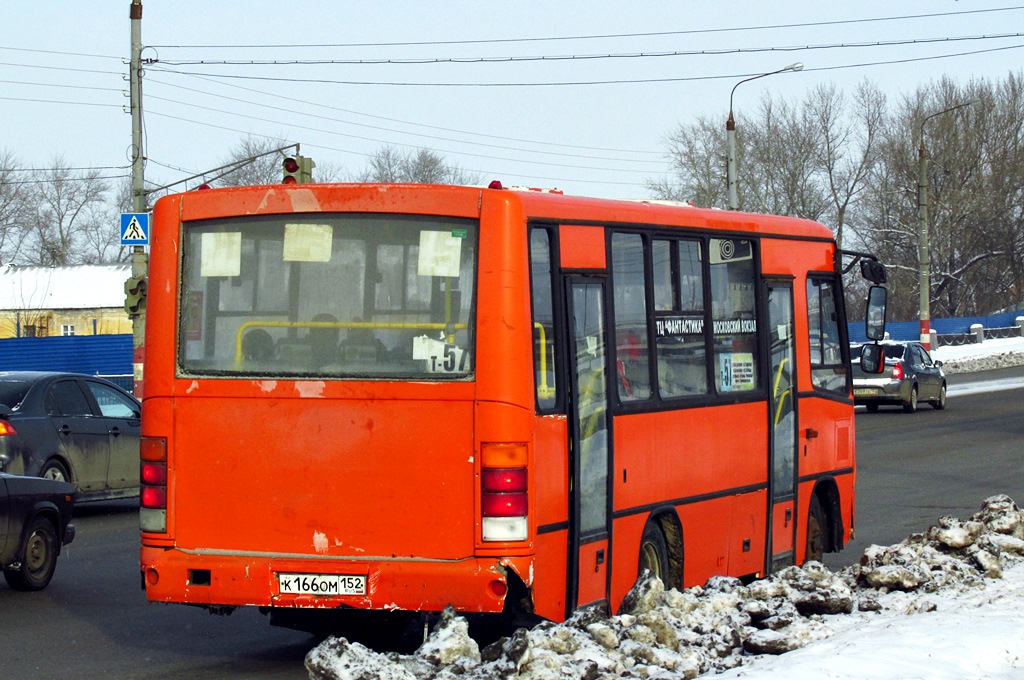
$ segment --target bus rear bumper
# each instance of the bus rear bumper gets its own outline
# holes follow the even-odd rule
[[[213,607],[250,606],[304,608],[349,608],[386,611],[417,611],[438,612],[450,605],[461,613],[498,613],[502,611],[513,579],[529,587],[529,576],[532,572],[532,557],[472,557],[456,560],[378,558],[358,561],[251,555],[222,555],[143,546],[141,552],[142,580],[148,600],[155,602],[181,603]],[[357,577],[341,579],[348,586],[364,583],[362,594],[324,594],[282,592],[282,574],[286,580],[304,576],[311,586],[320,577]]]

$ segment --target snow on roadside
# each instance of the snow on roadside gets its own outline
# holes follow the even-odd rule
[[[943,516],[936,525],[893,546],[870,546],[858,564],[834,573],[818,562],[787,568],[768,579],[745,585],[733,578],[715,577],[702,587],[666,591],[657,578],[641,578],[616,616],[607,617],[595,609],[583,609],[563,624],[542,624],[530,630],[524,629],[482,650],[468,637],[466,621],[449,609],[421,648],[411,655],[379,654],[342,638],[330,638],[306,655],[306,668],[313,680],[402,680],[530,678],[693,678],[706,673],[724,673],[727,678],[756,678],[783,671],[789,677],[1010,677],[1000,674],[1024,670],[1024,610],[1019,606],[1024,592],[1024,514],[1008,496],[993,496],[967,521]]]
[[[933,359],[943,361],[943,367],[947,374],[959,374],[1024,365],[1024,338],[991,339],[979,344],[942,346],[930,352]]]

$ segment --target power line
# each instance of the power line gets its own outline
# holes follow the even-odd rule
[[[115,175],[80,177],[68,177],[60,178],[60,182],[81,182],[101,180],[112,180],[128,178],[131,174],[123,174],[121,175]],[[53,183],[53,178],[42,178],[38,179],[16,180],[3,182],[4,185],[18,185],[41,184],[46,184]]]
[[[123,57],[119,56],[72,52],[53,50],[47,50],[31,48],[22,48],[6,46],[0,46],[0,50],[5,50],[9,51],[48,54],[63,56],[83,57],[92,58],[107,59],[123,61]]]
[[[124,108],[125,104],[120,104],[98,103],[49,99],[27,98],[0,96],[0,100],[29,102],[34,103],[57,104],[88,106],[103,107]]]
[[[652,32],[565,36],[445,41],[416,41],[361,43],[318,44],[200,45],[153,45],[149,47],[172,49],[193,49],[197,48],[226,49],[264,48],[271,49],[297,49],[335,47],[341,48],[362,47],[389,47],[531,43],[538,42],[657,37],[711,34],[730,32],[755,31],[847,25],[948,17],[1022,10],[1024,6],[971,10],[943,13],[931,13],[890,17],[767,25]]]
[[[477,146],[535,154],[612,161],[626,163],[648,163],[651,159],[629,159],[549,151],[526,149],[482,142],[468,141],[435,135],[398,130],[381,126],[342,120],[325,116],[297,111],[295,107],[285,107],[259,103],[237,98],[197,90],[167,83],[161,83],[168,86],[202,94],[288,113],[292,115],[298,114],[321,120],[398,134],[414,136],[460,144],[473,144]],[[239,113],[200,105],[188,105],[219,113],[234,115],[244,115]],[[150,94],[146,98],[173,103],[183,103],[177,100]],[[289,99],[290,103],[310,103]],[[368,138],[351,135],[345,135],[364,140]],[[368,139],[371,141],[382,142],[383,140]],[[277,121],[263,121],[265,122],[280,123]]]
[[[474,137],[573,149],[619,153],[628,153],[661,156],[663,152],[630,150],[626,149],[577,145],[553,142],[544,142],[520,138],[474,132],[441,126],[418,123],[396,118],[366,113],[316,102],[289,97],[289,101],[298,104],[317,107],[348,114],[395,123],[445,132],[450,132]],[[232,88],[261,95],[280,99],[280,95],[227,82],[221,82],[205,76],[195,75],[194,78],[215,83],[219,86]],[[214,96],[224,96],[174,85],[165,81],[156,80],[151,77],[148,82],[186,89]]]
[[[132,166],[85,166],[83,167],[60,167],[38,168],[5,168],[4,170],[8,172],[43,172],[66,171],[85,171],[108,170],[127,170]]]
[[[293,78],[262,76],[250,76],[234,74],[202,74],[191,71],[161,68],[160,72],[194,76],[205,75],[212,78],[298,83],[328,84],[358,86],[423,87],[552,87],[687,82],[743,78],[758,74],[754,73],[726,74],[707,76],[599,80],[579,81],[519,82],[496,83],[492,82],[411,82],[389,81],[360,81],[314,78]],[[930,61],[997,52],[1024,47],[1024,45],[1009,46],[941,55],[859,63],[826,67],[804,68],[803,72],[819,72]]]
[[[512,158],[497,157],[490,155],[444,149],[438,149],[439,152],[464,156],[512,162],[528,162],[532,164],[573,169],[582,169],[624,173],[644,173],[649,174],[659,172],[659,170],[646,170],[599,167],[540,161],[533,159],[527,160]],[[290,123],[289,127],[340,137],[412,149],[422,148],[416,145],[397,143],[386,140],[343,133]],[[147,109],[147,115],[154,115],[199,125],[228,130],[245,134],[244,131],[160,112]],[[262,122],[280,125],[286,125],[283,122],[250,116],[245,114],[221,110],[194,104],[189,104],[189,108],[197,108],[242,117],[248,120],[258,120]],[[154,99],[153,95],[148,95],[148,99]],[[158,98],[164,101],[173,101],[162,98]],[[373,154],[361,154],[369,157]]]
[[[605,180],[567,179],[563,177],[553,177],[471,168],[463,168],[466,172],[493,177],[505,177],[512,176],[545,182],[554,182],[584,184],[598,184],[629,187],[642,187],[646,185],[641,182],[617,181]],[[268,140],[281,141],[276,137],[215,124],[196,121],[172,115],[152,111],[148,111],[146,115],[154,115],[158,117],[171,119],[241,134],[246,134]],[[364,159],[372,158],[374,153],[364,153],[320,144],[304,143],[305,148],[321,149],[360,157]],[[182,169],[178,169],[148,158],[149,162],[183,172],[189,172]],[[532,163],[527,160],[508,159],[512,162],[523,163]],[[491,157],[479,156],[483,158]]]
[[[124,72],[115,72],[92,69],[86,69],[63,66],[51,66],[27,64],[7,62],[0,62],[0,66],[5,66],[23,68],[28,68],[46,70],[52,70],[77,73],[85,73],[107,75],[115,75],[119,77],[124,77]]]
[[[697,50],[640,52],[601,54],[549,55],[482,57],[409,58],[346,59],[238,60],[218,60],[204,59],[182,60],[159,60],[158,63],[174,66],[218,65],[245,66],[345,65],[426,65],[576,61],[678,57],[689,56],[713,56],[737,54],[751,54],[767,52],[781,52],[899,46],[1013,38],[1023,37],[1022,32],[994,35],[954,36],[880,41],[836,43],[813,45],[774,46],[745,48],[725,48]]]
[[[90,86],[75,85],[60,83],[44,83],[29,81],[0,80],[0,83],[7,84],[32,86],[33,87],[45,87],[67,89],[72,89],[91,90],[109,92],[125,92],[124,88],[113,88]]]

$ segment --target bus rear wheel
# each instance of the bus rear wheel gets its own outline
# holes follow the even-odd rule
[[[824,535],[825,517],[817,496],[812,496],[808,513],[807,532],[807,538],[805,562],[814,561],[821,561],[823,557],[825,537]]]
[[[646,525],[641,538],[639,560],[638,575],[642,575],[645,569],[650,571],[653,575],[658,577],[663,583],[667,583],[669,572],[669,560],[667,543],[663,532],[655,522],[651,522]]]

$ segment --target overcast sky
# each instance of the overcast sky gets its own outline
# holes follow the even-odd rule
[[[432,148],[484,181],[558,188],[574,194],[614,197],[644,197],[644,180],[666,172],[665,138],[679,124],[703,115],[727,118],[730,90],[742,79],[803,61],[803,72],[778,74],[741,85],[735,92],[734,109],[739,120],[768,92],[798,100],[818,84],[832,82],[848,94],[864,78],[877,83],[892,100],[947,75],[961,85],[978,78],[1001,81],[1024,65],[1024,2],[930,0],[837,2],[660,0],[487,3],[477,2],[332,2],[244,0],[150,2],[143,3],[142,37],[147,61],[144,82],[146,180],[163,185],[220,165],[247,134],[301,144],[302,152],[347,180],[365,168],[367,156],[387,143],[401,149]],[[109,178],[128,174],[131,125],[127,109],[127,61],[130,54],[129,0],[90,2],[6,2],[0,50],[0,150],[16,155],[24,168],[49,167],[57,154],[73,167],[100,167]],[[278,62],[239,65],[224,62]]]

